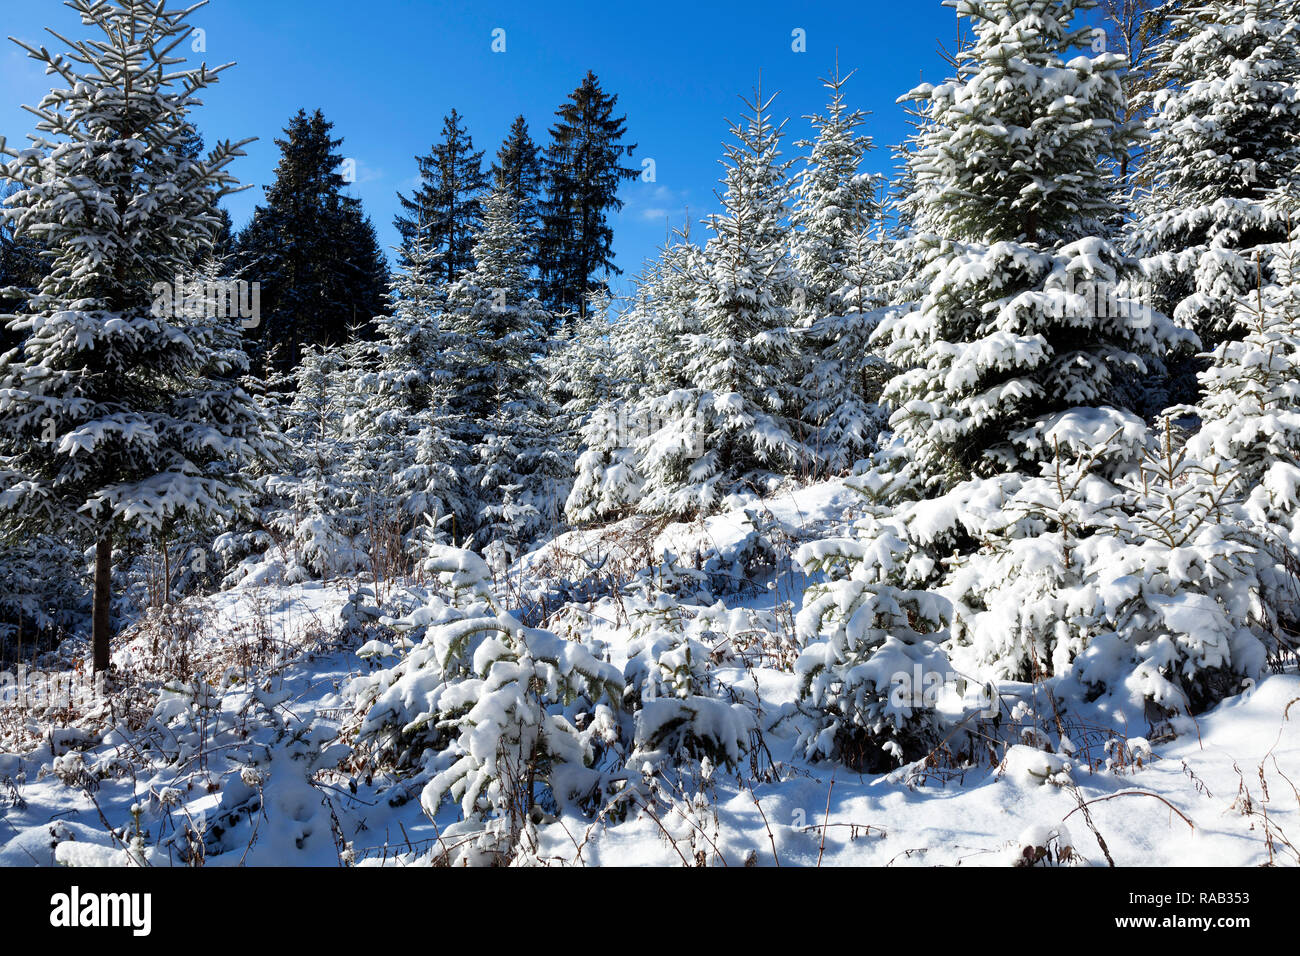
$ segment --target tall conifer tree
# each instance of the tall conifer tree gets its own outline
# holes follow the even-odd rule
[[[429,154],[416,158],[421,178],[420,186],[412,196],[398,196],[403,212],[396,217],[395,225],[402,237],[405,250],[419,237],[429,252],[441,258],[442,281],[449,283],[474,266],[473,251],[482,218],[482,196],[488,185],[488,178],[482,166],[483,152],[474,150],[472,137],[463,124],[461,115],[454,108],[444,119],[442,140],[434,145]]]
[[[542,230],[540,252],[544,303],[554,312],[583,313],[591,291],[607,290],[604,276],[621,274],[613,260],[613,233],[607,215],[623,208],[617,192],[621,182],[636,178],[641,170],[621,165],[623,156],[630,155],[636,146],[622,146],[626,117],[613,115],[619,97],[606,94],[591,71],[558,110],[544,161],[545,197],[541,206]]]
[[[340,171],[343,159],[336,151],[343,139],[331,137],[332,124],[318,110],[310,115],[301,109],[285,129],[285,138],[275,140],[282,153],[273,184],[266,188],[266,205],[259,205],[237,241],[241,274],[261,284],[262,323],[251,333],[259,347],[255,352],[273,351],[280,370],[296,368],[306,345],[344,342],[351,329],[364,326],[383,310],[388,271],[371,222],[365,216],[359,199],[344,194],[346,183]]]

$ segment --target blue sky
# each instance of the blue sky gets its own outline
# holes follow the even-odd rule
[[[535,140],[545,143],[555,109],[591,68],[627,115],[628,142],[638,144],[631,165],[654,159],[656,182],[627,182],[620,194],[626,206],[614,219],[616,263],[630,276],[666,237],[666,223],[696,222],[713,209],[726,126],[761,75],[765,92],[781,91],[773,107],[778,116],[788,116],[787,156],[810,130],[802,115],[821,109],[826,97],[818,78],[829,75],[837,51],[842,69],[858,69],[847,90],[852,105],[871,111],[868,128],[878,145],[870,166],[889,173],[893,164],[888,148],[908,135],[907,114],[894,101],[922,78],[934,82],[946,75],[937,44],[953,47],[957,17],[937,0],[778,3],[749,0],[745,2],[519,3],[408,0],[214,0],[192,17],[205,34],[206,53],[188,53],[211,64],[236,61],[194,116],[207,139],[258,137],[232,170],[253,188],[226,201],[237,226],[244,224],[270,178],[279,153],[273,141],[298,107],[321,108],[344,141],[341,152],[356,161],[357,180],[349,189],[361,198],[386,250],[398,240],[392,225],[398,189],[409,193],[416,176],[415,154],[428,152],[452,106],[462,114],[475,143],[490,159],[517,113],[527,117]],[[0,43],[0,134],[19,144],[33,127],[21,104],[37,102],[50,85],[39,66],[12,43]],[[57,0],[0,0],[5,34],[54,45],[43,28],[49,25],[70,36],[86,36],[74,13]],[[505,53],[491,51],[495,29],[505,30]],[[806,52],[793,51],[795,29],[804,31]]]

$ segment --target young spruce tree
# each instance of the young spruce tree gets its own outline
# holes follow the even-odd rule
[[[643,473],[647,480],[645,507],[658,513],[687,514],[710,510],[742,480],[795,471],[808,452],[797,431],[800,411],[799,356],[789,334],[798,278],[790,258],[787,210],[789,160],[781,159],[782,124],[774,124],[768,111],[772,100],[756,91],[743,121],[731,124],[734,142],[727,145],[722,212],[706,220],[712,234],[705,247],[692,311],[698,315],[698,329],[679,337],[689,386],[653,397],[644,417],[657,426],[641,440]]]
[[[203,159],[185,156],[186,116],[225,67],[181,69],[174,51],[190,36],[189,9],[170,11],[162,0],[71,0],[70,5],[98,37],[69,42],[65,53],[19,44],[64,85],[51,91],[35,110],[38,131],[27,150],[6,150],[5,176],[23,187],[6,209],[21,234],[39,236],[52,254],[49,272],[10,327],[26,340],[0,360],[0,507],[19,525],[39,532],[54,528],[95,542],[93,645],[95,670],[108,668],[114,539],[132,526],[159,531],[185,516],[226,516],[241,505],[248,491],[236,468],[274,450],[263,411],[237,383],[246,366],[235,322],[211,317],[204,301],[175,315],[155,308],[156,284],[169,288],[177,275],[211,246],[217,224],[213,199],[234,187],[226,166],[240,154],[240,144],[220,143]]]
[[[554,526],[567,491],[569,468],[552,437],[539,357],[550,316],[529,292],[528,258],[532,238],[519,230],[517,204],[506,188],[496,188],[484,202],[483,228],[474,249],[475,266],[447,290],[446,318],[452,387],[448,425],[451,437],[465,446],[470,459],[464,473],[466,514],[462,527],[473,528],[480,548],[495,543],[511,554]]]
[[[882,244],[870,235],[881,230],[879,193],[884,178],[862,170],[867,153],[874,147],[870,137],[859,132],[867,116],[862,110],[850,110],[844,100],[844,86],[853,74],[841,76],[837,63],[834,75],[822,83],[832,93],[825,113],[809,117],[818,137],[797,144],[811,149],[794,183],[791,214],[793,258],[803,284],[796,293],[795,312],[804,339],[807,366],[802,383],[810,398],[805,413],[813,449],[832,469],[844,470],[873,445],[884,418],[878,402],[883,363],[867,342],[877,320],[868,314],[877,306],[885,259]]]
[[[1044,434],[1073,410],[1112,406],[1121,370],[1159,370],[1160,357],[1180,340],[1170,325],[1132,297],[1126,285],[1135,268],[1105,236],[1114,214],[1113,179],[1105,159],[1118,154],[1134,131],[1121,124],[1123,56],[1081,54],[1092,34],[1079,16],[1093,0],[951,0],[960,16],[971,18],[976,39],[961,55],[957,77],[936,87],[923,83],[907,96],[925,103],[922,126],[909,161],[916,188],[906,203],[919,229],[909,241],[921,266],[919,304],[885,318],[876,334],[891,362],[907,370],[890,381],[884,396],[895,408],[889,424],[927,475],[927,483],[948,486],[969,477],[1034,468],[1053,454]],[[1093,422],[1071,432],[1086,442],[1103,427]]]

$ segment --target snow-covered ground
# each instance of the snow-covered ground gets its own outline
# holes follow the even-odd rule
[[[1300,678],[1292,666],[1180,727],[1177,738],[1148,743],[1148,727],[1106,727],[1085,707],[1053,709],[1033,685],[1003,685],[1005,717],[970,761],[951,760],[941,748],[930,760],[875,777],[797,757],[789,719],[797,683],[779,648],[806,581],[789,560],[798,543],[841,533],[853,517],[858,496],[838,481],[735,504],[714,518],[688,524],[646,524],[643,518],[568,534],[522,559],[501,586],[521,617],[546,616],[546,626],[566,637],[578,631],[618,669],[627,665],[633,631],[619,615],[635,594],[669,590],[715,622],[718,680],[757,715],[762,743],[733,772],[707,767],[654,781],[659,800],[619,818],[568,811],[539,825],[533,861],[569,865],[1011,865],[1031,855],[1048,864],[1240,866],[1300,862]],[[357,595],[356,581],[284,586],[247,585],[194,602],[181,613],[145,620],[124,633],[113,650],[117,685],[108,698],[42,714],[9,700],[0,711],[0,865],[102,864],[311,865],[410,863],[434,859],[461,807],[450,801],[430,820],[421,808],[418,787],[374,767],[351,743],[357,724],[347,686],[384,662],[385,643],[400,655],[400,640],[373,619],[374,594]],[[401,606],[399,588],[384,607]]]

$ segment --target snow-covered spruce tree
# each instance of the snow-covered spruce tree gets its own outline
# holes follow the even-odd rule
[[[894,256],[894,241],[865,230],[850,239],[847,269],[850,284],[843,287],[839,312],[823,315],[799,335],[807,366],[801,384],[808,401],[803,413],[814,454],[832,472],[842,472],[870,454],[888,421],[889,408],[880,401],[884,386],[895,371],[872,338],[891,299],[893,287],[901,275],[901,263]]]
[[[0,316],[15,312],[26,299],[26,295],[35,290],[46,270],[41,254],[42,244],[36,238],[19,234],[11,219],[0,216]],[[8,198],[21,190],[19,183],[0,178],[0,209],[6,204]],[[6,351],[20,343],[20,338],[4,328],[0,328],[0,350]]]
[[[916,190],[916,168],[912,160],[922,145],[922,135],[931,124],[926,101],[922,100],[919,106],[915,103],[906,109],[915,131],[892,150],[895,171],[884,207],[887,215],[892,217],[892,226],[885,236],[890,254],[888,272],[882,293],[887,304],[909,308],[910,304],[920,301],[929,289],[924,276],[930,255],[930,248],[905,240],[914,234],[936,235],[939,231],[927,222],[925,207],[912,203],[911,198]]]
[[[263,552],[239,564],[230,581],[258,571],[258,564],[283,556],[290,581],[309,576],[332,576],[364,568],[381,578],[407,568],[425,542],[431,526],[442,533],[455,531],[447,524],[463,502],[458,470],[464,463],[463,449],[447,434],[450,426],[449,398],[453,385],[449,353],[451,336],[444,328],[444,294],[438,280],[438,257],[429,251],[428,241],[415,236],[405,249],[403,270],[392,280],[389,296],[390,311],[373,319],[377,339],[353,338],[343,345],[308,346],[293,374],[289,398],[278,411],[282,427],[295,449],[287,468],[265,479],[266,498],[261,509],[267,531],[227,537],[220,543],[231,564],[250,552]]]
[[[694,383],[687,368],[696,336],[704,332],[701,291],[709,281],[710,263],[704,249],[691,240],[688,228],[674,234],[638,291],[637,310],[615,335],[622,354],[632,354],[630,347],[635,347],[642,362],[639,379],[658,394],[674,389],[691,387]]]
[[[284,444],[280,459],[249,462],[241,468],[241,474],[251,482],[252,492],[247,511],[228,524],[226,529],[212,540],[211,550],[219,560],[215,572],[221,576],[221,587],[230,587],[244,579],[276,541],[265,523],[280,502],[267,487],[278,478],[293,470],[296,453],[294,441],[283,431],[287,408],[294,397],[295,383],[293,375],[276,371],[275,348],[263,351],[260,362],[250,357],[248,371],[240,379],[241,385],[264,410],[281,434]]]
[[[816,139],[796,142],[796,147],[810,149],[803,166],[792,180],[790,213],[792,258],[802,283],[794,312],[802,325],[841,311],[846,290],[858,284],[859,278],[853,267],[853,240],[876,224],[881,212],[877,197],[884,177],[861,170],[867,154],[874,147],[870,136],[860,133],[868,115],[863,110],[850,110],[845,102],[844,87],[855,71],[841,77],[837,63],[834,75],[821,81],[831,94],[825,113],[807,117],[816,133]]]
[[[795,557],[808,573],[826,573],[829,579],[809,589],[797,621],[797,634],[804,646],[795,664],[801,709],[808,716],[797,742],[809,759],[836,759],[856,770],[875,774],[922,757],[940,742],[942,726],[935,708],[937,701],[924,696],[944,683],[950,668],[940,645],[947,638],[948,606],[937,594],[906,586],[908,545],[897,533],[868,517],[860,531],[865,541],[829,540],[803,545]]]
[[[26,341],[0,361],[0,437],[4,454],[0,506],[23,527],[83,536],[95,541],[93,640],[95,669],[108,668],[113,542],[125,527],[142,526],[157,530],[184,515],[226,516],[245,502],[247,491],[239,473],[217,467],[224,462],[236,465],[275,452],[267,416],[236,382],[245,365],[242,350],[230,348],[229,319],[154,314],[155,284],[170,284],[210,247],[217,224],[213,199],[233,189],[226,167],[240,153],[240,144],[220,143],[202,160],[184,156],[188,114],[224,67],[183,69],[173,52],[192,32],[186,18],[195,8],[169,11],[162,0],[70,0],[85,25],[103,34],[96,39],[70,41],[66,54],[19,44],[67,85],[42,99],[31,148],[6,151],[4,175],[24,186],[5,210],[22,233],[39,236],[52,254],[49,274],[9,326]]]
[[[582,428],[582,445],[575,462],[576,476],[565,503],[565,515],[570,522],[581,523],[613,518],[633,507],[640,497],[644,483],[638,472],[635,450],[621,437],[626,434],[628,402],[612,402],[594,410]]]
[[[373,319],[378,338],[367,346],[367,368],[361,383],[366,403],[354,430],[358,453],[371,473],[362,505],[373,528],[386,527],[410,546],[412,534],[425,526],[420,515],[448,516],[463,510],[457,468],[464,463],[464,450],[448,436],[452,375],[447,357],[453,338],[444,328],[445,287],[440,283],[442,253],[435,253],[429,240],[415,234],[403,248],[403,270],[390,282],[389,313]]]
[[[649,511],[682,515],[711,510],[734,487],[748,480],[762,482],[775,473],[791,474],[809,465],[807,447],[798,435],[802,393],[799,387],[800,357],[791,339],[792,312],[798,278],[790,259],[787,215],[788,173],[793,161],[781,159],[780,146],[784,124],[773,124],[768,111],[772,101],[756,90],[752,100],[743,100],[749,115],[730,126],[735,141],[726,146],[723,211],[705,220],[712,234],[705,246],[702,282],[695,297],[701,331],[685,338],[690,350],[685,369],[688,386],[652,397],[643,414],[657,426],[638,443],[646,485],[641,507]]]
[[[537,400],[535,410],[526,412],[504,400],[487,424],[488,432],[477,448],[478,457],[470,472],[478,476],[477,488],[483,504],[477,536],[505,565],[520,556],[545,537],[563,530],[563,505],[569,493],[573,471],[573,457],[564,451],[561,436],[557,436],[550,424],[560,413]]]
[[[1270,192],[1293,178],[1300,158],[1300,11],[1292,0],[1204,0],[1175,6],[1166,36],[1156,52],[1155,82],[1143,105],[1151,110],[1151,142],[1145,151],[1131,237],[1132,250],[1143,258],[1154,287],[1156,306],[1187,328],[1196,331],[1210,350],[1226,338],[1239,338],[1246,330],[1233,330],[1238,299],[1255,285],[1254,251],[1259,245],[1284,240],[1286,223],[1268,199]]]
[[[485,199],[482,229],[474,251],[475,266],[448,289],[445,317],[450,361],[449,437],[467,446],[469,462],[466,468],[464,531],[472,531],[481,548],[496,542],[512,554],[557,526],[573,468],[554,433],[540,357],[543,339],[551,320],[537,299],[528,294],[531,237],[520,230],[515,198],[500,186]]]
[[[1139,468],[1119,480],[1124,493],[1113,498],[1105,533],[1089,538],[1084,560],[1098,631],[1075,661],[1069,675],[1086,693],[1063,689],[1065,697],[1108,697],[1118,706],[1143,704],[1149,716],[1200,712],[1263,676],[1275,626],[1264,598],[1270,584],[1258,573],[1265,563],[1233,513],[1232,501],[1241,495],[1240,476],[1219,462],[1201,462],[1176,444],[1169,418],[1154,433]]]
[[[972,19],[976,39],[963,54],[958,78],[935,87],[923,84],[908,95],[925,103],[925,122],[910,160],[917,187],[906,202],[922,231],[909,240],[925,264],[920,277],[927,291],[915,309],[886,317],[877,333],[890,361],[907,370],[890,381],[884,396],[895,408],[889,424],[936,486],[948,486],[969,476],[1029,468],[1053,454],[1041,436],[1046,423],[1074,408],[1112,404],[1118,370],[1158,370],[1160,356],[1178,341],[1177,331],[1158,315],[1126,297],[1123,285],[1133,266],[1103,236],[1114,209],[1105,157],[1117,154],[1132,131],[1119,126],[1123,58],[1112,54],[1064,56],[1087,45],[1090,29],[1077,20],[1092,0],[951,0],[960,15]]]
[[[209,466],[208,477],[233,476],[247,493],[242,507],[214,523],[212,512],[185,512],[158,529],[142,522],[126,529],[114,542],[114,602],[129,614],[134,610],[159,605],[214,586],[220,581],[220,563],[211,560],[217,536],[255,514],[261,472],[286,458],[249,457],[213,460]],[[238,378],[231,374],[231,384],[238,385],[273,424],[274,412],[250,378],[242,331],[259,305],[259,293],[246,285],[237,285],[228,255],[218,257],[214,246],[167,287],[156,287],[155,315],[185,320],[189,329],[205,328],[214,353],[231,369],[239,368]],[[191,146],[185,155],[198,157],[198,146]],[[214,208],[225,230],[225,220],[220,208]],[[287,446],[282,449],[284,457],[291,453]]]
[[[268,477],[263,485],[271,501],[263,508],[265,526],[271,534],[265,545],[277,544],[274,554],[284,553],[286,580],[295,581],[318,576],[327,578],[366,566],[367,501],[376,478],[364,457],[360,434],[371,416],[370,403],[373,393],[364,387],[364,345],[358,341],[344,345],[308,346],[293,377],[295,389],[292,400],[281,411],[281,426],[293,449],[286,468]],[[258,561],[253,559],[230,580],[238,579]]]
[[[62,536],[8,531],[0,527],[0,660],[11,662],[35,651],[45,650],[63,634],[84,632],[90,619],[91,604],[84,580],[85,556]]]
[[[507,189],[518,203],[519,222],[524,229],[535,235],[540,232],[541,223],[539,205],[542,197],[543,177],[542,155],[538,145],[532,140],[526,118],[521,115],[515,118],[505,139],[499,148],[491,168],[491,175],[494,183]]]
[[[934,589],[952,602],[951,637],[946,647],[958,673],[1001,681],[1044,682],[1061,713],[1092,701],[1118,725],[1146,718],[1156,725],[1168,714],[1202,711],[1261,675],[1277,624],[1268,602],[1268,565],[1234,511],[1240,483],[1231,468],[1199,461],[1178,446],[1167,418],[1159,430],[1148,430],[1136,421],[1133,434],[1103,436],[1089,454],[1060,455],[1036,476],[1012,475],[963,483],[943,498],[912,503],[900,509],[891,522],[932,553],[955,537],[979,540],[979,547],[953,556]],[[1108,446],[1131,447],[1137,439],[1143,454],[1137,466],[1113,474]]]
[[[610,402],[620,387],[614,345],[611,339],[612,301],[606,290],[595,289],[589,296],[586,309],[581,316],[576,317],[547,342],[546,352],[541,364],[547,380],[547,391],[551,401],[565,413],[568,431],[564,436],[566,445],[571,451],[579,444],[581,431],[595,409]]]
[[[703,275],[703,253],[682,234],[638,276],[629,307],[620,313],[608,332],[612,373],[607,400],[593,408],[581,428],[581,441],[576,460],[576,477],[564,508],[570,521],[579,523],[615,517],[638,505],[645,482],[639,471],[638,440],[646,437],[662,424],[652,419],[653,398],[689,385],[685,377],[689,353],[687,336],[700,330],[695,300]]]
[[[804,413],[811,434],[809,442],[832,470],[842,471],[871,447],[883,421],[878,404],[882,362],[866,344],[877,322],[863,314],[877,306],[874,254],[879,252],[870,239],[872,229],[880,230],[881,207],[877,197],[884,178],[861,170],[866,155],[873,147],[871,138],[858,132],[865,123],[866,112],[847,109],[843,88],[853,73],[841,77],[837,63],[833,77],[822,81],[831,94],[826,113],[808,117],[817,133],[816,139],[795,144],[810,151],[793,184],[790,221],[793,228],[792,257],[801,282],[793,308],[809,366],[801,384],[810,398]]]
[[[753,712],[743,704],[725,699],[712,672],[714,659],[724,655],[709,639],[710,613],[697,608],[687,611],[671,595],[660,592],[649,605],[635,599],[630,613],[633,623],[625,673],[624,704],[634,712],[633,749],[627,760],[630,770],[665,772],[687,760],[707,761],[713,765],[735,769],[751,746],[750,735],[756,725]]]
[[[948,650],[958,672],[1000,681],[1032,682],[1067,673],[1082,650],[1105,628],[1104,602],[1089,581],[1099,530],[1109,526],[1108,509],[1123,499],[1123,491],[1104,476],[1112,471],[1117,449],[1127,449],[1124,458],[1144,447],[1146,428],[1140,420],[1130,418],[1123,431],[1094,434],[1088,442],[1063,440],[1057,432],[1049,435],[1055,456],[1035,475],[1014,475],[964,482],[939,499],[918,501],[900,508],[894,518],[915,548],[927,554],[953,553],[937,586],[954,603]]]
[[[626,509],[639,496],[641,481],[635,470],[635,453],[629,446],[627,414],[630,406],[627,397],[636,391],[637,354],[643,343],[615,334],[608,297],[596,292],[585,314],[574,319],[563,339],[552,341],[547,360],[552,380],[560,382],[559,396],[565,399],[561,407],[569,423],[568,449],[574,457],[576,474],[565,503],[565,516],[572,522],[585,522],[612,516]],[[634,322],[649,335],[652,324],[641,321],[639,308],[645,304],[644,293],[637,292],[637,304],[618,318],[618,323]]]
[[[247,506],[232,518],[215,523],[204,513],[182,515],[160,531],[138,524],[115,542],[115,575],[122,583],[113,585],[124,608],[146,608],[151,602],[168,601],[215,586],[220,580],[219,562],[207,560],[215,551],[215,538],[257,513],[259,477],[278,460],[264,457],[217,461],[211,463],[211,475],[234,474],[251,493]],[[249,372],[241,329],[253,323],[260,310],[260,292],[237,276],[232,255],[221,252],[219,243],[230,239],[226,230],[229,216],[219,207],[213,208],[220,220],[216,244],[175,280],[175,287],[155,298],[155,309],[163,313],[170,307],[175,318],[185,314],[189,323],[213,326],[213,346],[225,352],[231,366],[242,370],[236,381],[272,422],[276,422],[274,406],[266,400],[264,387]],[[193,133],[185,156],[201,159],[197,133]]]
[[[591,767],[597,751],[614,731],[623,675],[583,646],[542,630],[525,627],[493,599],[488,565],[472,552],[434,546],[425,567],[446,593],[408,618],[391,623],[400,631],[422,631],[422,639],[396,667],[357,679],[348,689],[362,715],[358,742],[371,742],[396,766],[420,767],[427,782],[420,801],[431,819],[446,799],[459,802],[465,819],[442,833],[450,844],[457,833],[472,847],[459,853],[468,861],[509,859],[532,829],[540,812],[556,812],[588,797],[602,782],[602,774]],[[594,717],[581,729],[573,723],[579,709]]]
[[[1295,234],[1291,241],[1274,247],[1269,267],[1263,265],[1264,253],[1257,250],[1257,288],[1240,299],[1235,324],[1247,334],[1240,340],[1222,342],[1209,357],[1211,364],[1199,375],[1203,396],[1195,410],[1202,426],[1188,441],[1188,452],[1201,461],[1217,462],[1238,475],[1243,509],[1242,523],[1258,533],[1262,557],[1275,566],[1276,580],[1267,593],[1279,613],[1294,623],[1300,611],[1295,579],[1284,568],[1300,557],[1300,240]],[[1264,285],[1266,271],[1274,280]]]
[[[1204,708],[1237,688],[1262,665],[1270,628],[1257,555],[1232,516],[1236,484],[1228,466],[1186,456],[1123,409],[1115,374],[1192,339],[1125,297],[1127,264],[1103,238],[1109,188],[1097,158],[1116,154],[1124,139],[1112,121],[1114,57],[1079,57],[1065,64],[1047,54],[1080,44],[1062,24],[1082,6],[1069,3],[984,3],[964,80],[929,91],[928,121],[913,157],[917,230],[938,233],[911,241],[930,256],[919,278],[929,289],[915,312],[885,319],[893,359],[919,367],[892,381],[896,435],[887,460],[894,471],[873,478],[911,481],[911,494],[944,493],[898,507],[890,523],[910,547],[904,564],[953,604],[948,650],[960,672],[999,679],[1048,680],[1062,700],[1107,698],[1131,716],[1134,703],[1164,712]],[[1027,95],[1029,113],[1010,109]],[[1043,56],[1026,55],[1025,40]]]
[[[815,683],[806,683],[804,706],[823,716],[816,728],[841,732],[840,698],[851,691],[856,711],[870,716],[861,732],[881,753],[888,728],[905,729],[884,680],[897,673],[933,681],[944,663],[938,644],[969,659],[970,634],[988,608],[983,592],[1009,568],[1037,588],[1026,617],[965,672],[974,677],[1030,677],[1070,661],[1083,643],[1069,637],[1058,654],[1055,623],[1037,618],[1084,569],[1040,567],[1039,556],[1060,554],[1059,540],[1032,540],[1060,530],[1041,516],[1006,512],[1028,480],[1043,486],[1026,505],[1051,498],[1045,482],[1036,477],[1045,463],[1106,447],[1098,470],[1110,474],[1140,457],[1147,430],[1138,418],[1113,405],[1117,371],[1144,368],[1178,338],[1170,323],[1126,297],[1123,282],[1133,267],[1104,237],[1114,188],[1104,161],[1126,143],[1130,131],[1119,127],[1121,57],[1064,56],[1086,46],[1090,31],[1076,22],[1088,0],[956,0],[956,11],[973,22],[975,41],[960,54],[957,78],[937,87],[923,85],[909,95],[923,104],[918,133],[906,153],[913,189],[901,206],[913,230],[901,245],[913,269],[901,286],[921,295],[914,305],[885,312],[875,337],[901,371],[885,388],[893,434],[862,483],[875,505],[857,540],[828,552],[838,564],[859,555],[863,570],[847,576],[843,595],[812,592],[806,606],[850,607],[848,596],[859,595],[865,609],[843,634],[838,619],[807,614],[801,635],[808,647],[800,665],[836,692],[814,699]],[[909,718],[934,731],[933,703],[924,701]],[[919,756],[926,734],[909,746],[900,740],[895,758]],[[1031,538],[1035,555],[1006,543]],[[911,664],[888,649],[911,649]],[[833,753],[834,732],[818,748]]]

